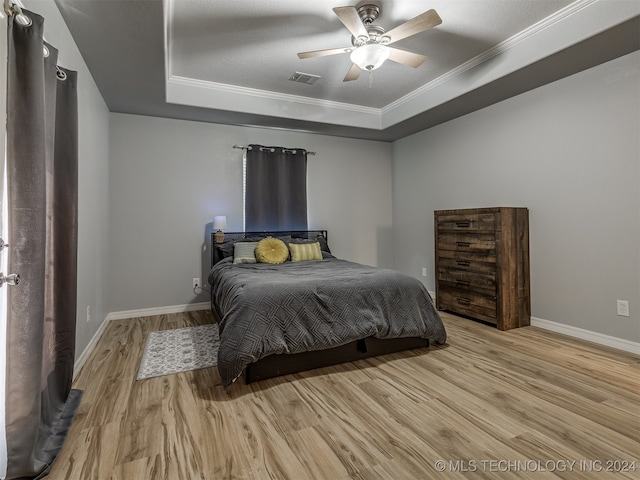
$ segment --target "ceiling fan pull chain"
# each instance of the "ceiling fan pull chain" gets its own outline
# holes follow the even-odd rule
[[[369,70],[369,89],[373,88],[372,87],[372,72],[373,74],[372,70]]]

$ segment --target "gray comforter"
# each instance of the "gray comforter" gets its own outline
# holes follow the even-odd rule
[[[269,355],[326,349],[371,336],[379,338],[423,337],[440,344],[446,341],[446,332],[429,294],[419,280],[392,270],[367,266],[333,258],[326,258],[322,261],[288,262],[280,265],[258,264],[233,264],[230,259],[223,260],[214,266],[209,276],[214,304],[220,316],[220,346],[218,356],[218,366],[223,384],[227,386],[236,380],[247,365]]]

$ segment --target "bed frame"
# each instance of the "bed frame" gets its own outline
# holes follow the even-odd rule
[[[256,381],[275,377],[339,364],[416,348],[429,347],[429,340],[415,337],[392,339],[380,339],[373,337],[369,337],[330,349],[291,354],[270,355],[246,367],[243,373],[246,384]],[[314,239],[321,235],[328,239],[327,230],[306,230],[304,231],[244,232],[233,232],[225,233],[224,243],[231,243],[250,238],[280,237],[289,235],[293,238],[304,239]],[[212,266],[222,259],[216,247],[213,231],[211,235],[212,255]],[[217,322],[220,322],[220,315],[211,297],[211,309]]]

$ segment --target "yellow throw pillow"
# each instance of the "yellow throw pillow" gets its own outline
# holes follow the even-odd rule
[[[283,241],[272,237],[268,237],[259,241],[255,249],[255,255],[258,262],[272,264],[279,264],[283,263],[287,260],[289,253],[287,246]]]
[[[314,242],[316,243],[298,244],[291,243],[289,247],[291,254],[291,261],[295,262],[311,260],[323,260],[319,242]]]

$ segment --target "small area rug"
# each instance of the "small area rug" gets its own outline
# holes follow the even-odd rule
[[[137,379],[139,380],[210,367],[217,365],[217,356],[219,344],[218,326],[214,324],[199,326],[151,332],[147,337]]]

